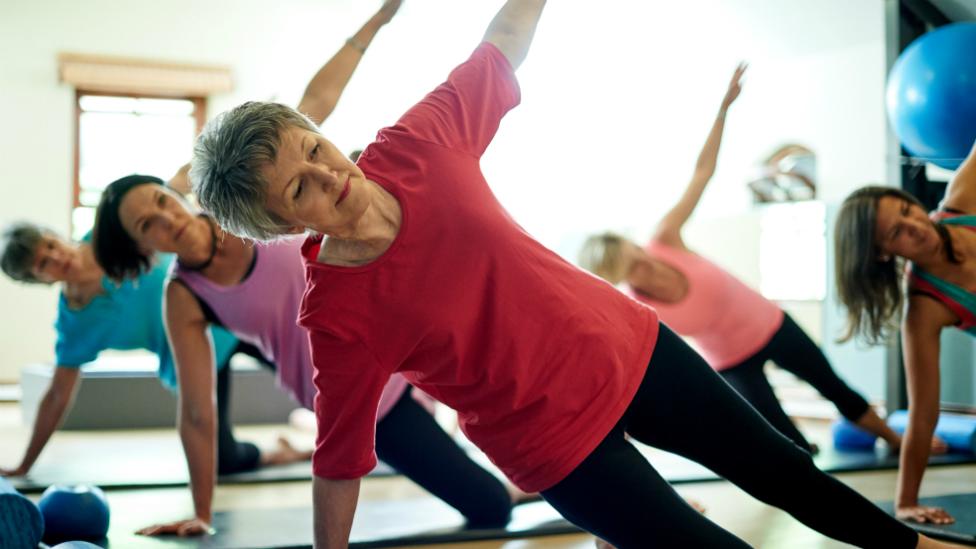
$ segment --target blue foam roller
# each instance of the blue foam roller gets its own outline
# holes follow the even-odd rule
[[[61,543],[51,548],[52,549],[104,549],[100,546],[89,542],[83,541],[70,541]]]
[[[110,514],[107,498],[99,487],[87,485],[67,486],[54,485],[47,489],[38,502],[38,507],[44,518],[46,529],[44,536],[45,542],[54,543],[70,540],[100,540],[105,537],[109,528]]]
[[[868,450],[874,448],[877,436],[859,428],[845,419],[842,419],[835,422],[832,426],[832,431],[834,447],[840,450]]]
[[[14,549],[35,549],[41,540],[44,532],[44,523],[43,518],[37,506],[14,489],[12,485],[4,478],[0,476],[0,547]]]
[[[946,442],[951,451],[976,453],[976,416],[945,413],[941,413],[936,427],[935,434]],[[900,434],[905,432],[908,421],[908,412],[904,410],[898,410],[889,416],[888,423],[891,428]]]

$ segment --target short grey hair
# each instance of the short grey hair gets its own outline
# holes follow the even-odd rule
[[[33,273],[32,269],[38,248],[45,236],[56,234],[51,230],[33,223],[24,221],[12,223],[5,227],[0,235],[0,269],[13,280],[28,283],[41,283]]]
[[[281,219],[265,209],[265,201],[268,182],[259,174],[262,167],[275,161],[281,140],[281,132],[291,126],[317,132],[317,127],[307,117],[287,105],[269,102],[248,102],[222,114],[207,124],[195,144],[190,176],[192,188],[203,208],[213,215],[217,222],[231,233],[261,241],[275,240],[285,234],[287,228]]]

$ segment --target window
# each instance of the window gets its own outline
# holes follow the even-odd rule
[[[765,205],[761,214],[760,253],[760,289],[762,294],[769,299],[784,301],[819,301],[824,299],[826,294],[826,256],[827,252],[825,210],[824,204],[819,201],[797,202]]]
[[[202,127],[205,119],[205,99],[201,97],[189,98],[172,98],[126,95],[108,95],[77,91],[76,156],[72,216],[72,237],[80,240],[93,226],[96,207],[103,189],[110,183],[120,177],[134,173],[153,175],[166,180],[191,158],[193,140]]]

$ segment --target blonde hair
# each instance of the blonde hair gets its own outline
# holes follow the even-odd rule
[[[627,275],[628,264],[626,250],[629,240],[622,236],[611,232],[606,232],[601,234],[589,236],[583,245],[579,254],[579,262],[580,266],[612,284],[619,284]]]

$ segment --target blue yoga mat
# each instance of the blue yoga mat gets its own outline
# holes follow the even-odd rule
[[[941,413],[934,433],[944,440],[952,451],[976,453],[976,416],[945,413]],[[908,425],[908,412],[904,410],[899,410],[889,415],[888,422],[889,426],[898,433],[903,433]]]

